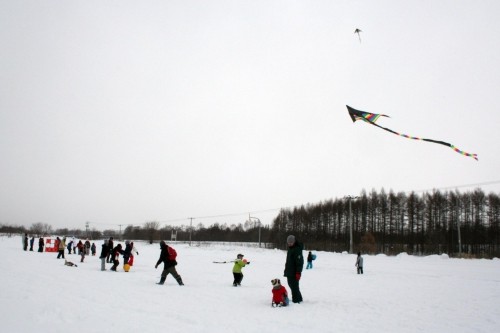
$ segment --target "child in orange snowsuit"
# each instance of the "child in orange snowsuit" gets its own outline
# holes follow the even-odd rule
[[[272,301],[272,306],[274,307],[278,307],[287,306],[289,303],[288,295],[287,291],[285,287],[281,285],[281,283],[279,279],[272,279],[271,282],[273,286],[272,292],[273,296]]]

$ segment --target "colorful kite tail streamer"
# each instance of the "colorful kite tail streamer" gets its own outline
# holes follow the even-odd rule
[[[449,146],[456,152],[462,155],[474,158],[477,162],[478,160],[477,154],[473,154],[463,151],[452,145]]]

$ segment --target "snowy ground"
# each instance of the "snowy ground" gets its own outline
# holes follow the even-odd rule
[[[286,254],[282,251],[229,245],[197,246],[174,244],[178,254],[178,270],[186,285],[179,287],[170,275],[165,286],[156,285],[162,270],[153,268],[159,256],[159,245],[136,242],[139,253],[131,272],[100,271],[100,259],[88,256],[81,266],[77,255],[65,255],[79,267],[68,267],[52,253],[23,252],[20,237],[0,237],[0,243],[4,265],[0,277],[1,288],[0,307],[2,332],[156,332],[340,332],[495,332],[500,328],[500,260],[478,260],[450,259],[446,256],[413,257],[402,254],[396,257],[379,256],[365,256],[365,275],[357,275],[354,267],[355,255],[317,252],[318,257],[312,270],[304,271],[301,286],[304,302],[284,308],[271,308],[271,278],[282,278]],[[214,264],[213,261],[233,260],[240,251],[252,263],[243,269],[244,277],[242,287],[234,288],[232,282],[232,264]],[[98,244],[99,253],[102,240]]]

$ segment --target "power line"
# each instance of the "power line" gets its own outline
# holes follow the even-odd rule
[[[499,184],[500,182],[500,180],[495,180],[497,181],[491,181],[479,183],[469,184],[458,185],[445,187],[436,188],[424,190],[412,191],[406,191],[407,193],[410,192],[426,192],[436,190],[443,190],[461,188],[468,187],[472,187],[488,185]]]
[[[293,205],[276,208],[272,208],[247,212],[235,213],[230,213],[215,215],[195,216],[189,217],[164,220],[156,221],[159,223],[164,224],[176,222],[187,221],[194,219],[206,219],[228,217],[241,216],[251,214],[259,214],[282,210],[283,209],[289,209],[300,206],[305,204],[299,204],[297,205]],[[457,185],[444,187],[437,187],[432,189],[420,190],[415,190],[403,191],[404,193],[419,192],[427,192],[435,190],[443,190],[470,187],[486,186],[487,185],[500,184],[500,180],[490,181],[477,183]],[[121,230],[121,227],[125,225],[123,224],[103,223],[93,222],[91,223],[95,224],[104,225],[119,226]],[[136,224],[130,224],[128,225],[140,226]]]

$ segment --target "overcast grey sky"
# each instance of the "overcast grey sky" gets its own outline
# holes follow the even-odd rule
[[[152,220],[170,224],[189,224],[188,217],[198,217],[193,223],[244,223],[249,212],[268,225],[281,208],[358,194],[364,189],[403,191],[434,189],[481,183],[484,191],[500,192],[499,157],[500,127],[500,1],[429,0],[407,1],[292,1],[254,0],[106,1],[0,0],[0,223],[29,226],[38,221],[57,227],[84,227],[86,221],[99,230],[130,224],[139,225]],[[479,156],[479,162],[440,145],[401,138],[362,122],[351,123],[345,104],[361,110],[391,115],[378,121],[380,125],[410,135],[446,141]],[[361,43],[353,30],[361,28]]]

